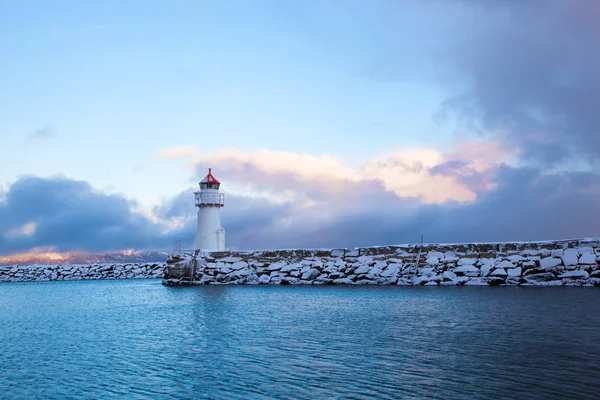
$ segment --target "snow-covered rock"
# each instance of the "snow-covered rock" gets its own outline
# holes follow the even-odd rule
[[[564,266],[578,265],[578,250],[574,248],[570,248],[565,250],[564,251],[562,256],[561,256]]]
[[[542,258],[540,261],[540,267],[543,269],[549,269],[557,266],[561,264],[561,259],[552,257],[545,257],[547,258]]]
[[[596,256],[593,253],[590,252],[581,254],[580,259],[579,257],[578,263],[581,265],[593,265],[597,264],[596,260]]]
[[[573,271],[568,271],[558,276],[558,278],[570,278],[574,279],[575,278],[585,279],[589,278],[589,273],[583,270],[571,270]]]
[[[475,277],[479,276],[480,272],[480,270],[476,267],[472,265],[465,265],[457,267],[452,271],[457,275],[460,274],[471,277]]]

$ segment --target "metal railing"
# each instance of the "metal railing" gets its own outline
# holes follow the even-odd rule
[[[224,194],[220,193],[200,192],[195,192],[195,205],[199,207],[208,206],[215,206],[220,207],[224,206]]]

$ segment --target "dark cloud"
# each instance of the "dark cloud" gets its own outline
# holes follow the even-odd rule
[[[600,2],[577,0],[547,0],[543,1],[454,2],[453,19],[455,25],[445,38],[446,57],[438,65],[444,75],[453,86],[462,81],[462,89],[445,104],[447,108],[456,112],[481,131],[499,135],[522,150],[522,158],[543,165],[555,165],[575,158],[595,164],[600,158],[596,149],[600,146],[600,114],[597,110],[600,103],[600,51]]]
[[[35,247],[55,247],[57,251],[80,250],[96,251],[135,248],[164,248],[174,240],[176,234],[161,234],[164,228],[132,210],[135,204],[118,195],[110,195],[94,190],[87,182],[77,181],[59,177],[48,179],[31,176],[19,179],[9,187],[0,206],[0,230],[3,234],[0,238],[0,253],[13,253],[29,250]],[[15,232],[27,224],[34,224],[35,230],[29,234],[21,234]]]
[[[222,211],[222,221],[227,233],[227,245],[235,249],[252,249],[365,246],[417,242],[422,233],[426,242],[455,242],[553,239],[600,236],[600,217],[596,211],[600,196],[600,176],[589,172],[557,174],[544,174],[537,168],[512,168],[503,166],[494,175],[495,188],[480,194],[474,203],[466,204],[451,202],[438,205],[419,205],[414,198],[400,198],[376,185],[370,187],[368,195],[330,197],[308,208],[291,201],[276,203],[261,198],[227,195],[226,206]],[[180,220],[178,227],[165,232],[165,226],[135,212],[135,204],[118,195],[110,195],[94,190],[88,183],[61,178],[24,177],[10,185],[0,203],[0,254],[8,254],[26,251],[36,247],[52,246],[59,251],[101,251],[133,248],[140,249],[170,250],[175,240],[182,240],[184,249],[192,245],[195,233],[196,211],[193,205],[193,189],[185,191],[155,209],[155,214],[165,220]],[[30,236],[13,233],[28,223],[34,223],[37,227]]]

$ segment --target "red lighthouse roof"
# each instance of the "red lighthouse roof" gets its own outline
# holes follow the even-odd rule
[[[208,175],[199,183],[213,183],[220,184],[220,182],[212,175],[211,168],[208,169]]]

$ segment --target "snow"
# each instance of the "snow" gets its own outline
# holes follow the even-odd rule
[[[573,265],[577,265],[578,263],[578,250],[576,249],[570,248],[572,249],[566,249],[561,257],[564,265],[567,266]]]
[[[456,279],[457,275],[453,272],[449,271],[445,271],[443,274],[443,276],[445,279],[452,280]]]
[[[497,268],[506,269],[511,269],[515,268],[515,265],[510,261],[502,261],[494,266]]]
[[[521,267],[517,267],[517,268],[508,269],[507,272],[509,277],[520,277],[522,273],[522,269]]]
[[[552,268],[561,264],[561,259],[552,257],[545,257],[547,258],[542,258],[540,261],[540,265],[542,269],[548,269]]]
[[[475,272],[479,273],[479,269],[476,267],[472,265],[464,265],[456,268],[454,270],[455,273],[470,273]]]
[[[470,265],[474,265],[476,263],[477,259],[475,258],[462,258],[458,260],[458,266]]]
[[[589,274],[586,271],[582,270],[575,270],[571,271],[568,271],[558,276],[558,278],[578,278],[585,279],[589,278]]]
[[[587,253],[583,253],[580,258],[579,260],[579,264],[588,265],[594,265],[598,262],[596,262],[596,257],[593,253],[589,252]]]

